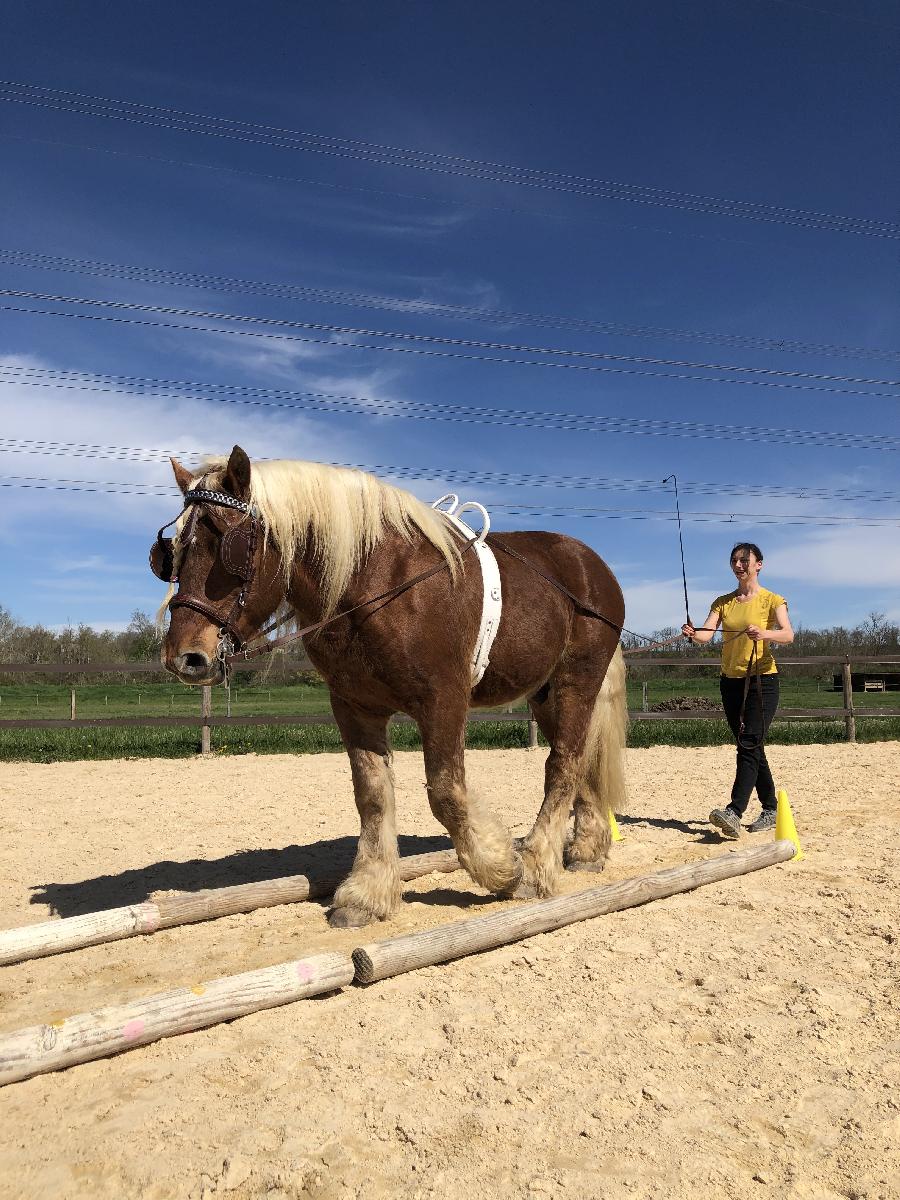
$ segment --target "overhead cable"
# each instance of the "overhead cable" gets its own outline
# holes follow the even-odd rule
[[[291,411],[317,411],[392,419],[409,419],[576,432],[693,438],[760,443],[767,442],[797,446],[896,452],[900,449],[900,437],[847,431],[823,431],[649,418],[637,418],[554,411],[499,408],[346,395],[253,386],[166,380],[134,376],[116,376],[42,368],[24,368],[17,366],[0,368],[1,385],[43,387],[91,393],[152,395],[158,398],[185,399]]]
[[[410,480],[441,480],[456,487],[461,484],[563,490],[579,490],[648,493],[668,491],[659,479],[639,479],[584,475],[512,472],[440,466],[329,461],[327,465],[364,471],[387,478]],[[110,462],[165,462],[172,458],[200,461],[211,453],[196,447],[185,449],[157,449],[0,437],[0,453],[96,460]],[[899,502],[900,493],[875,489],[825,488],[800,484],[790,485],[755,484],[732,480],[722,483],[685,480],[679,486],[683,494],[786,498],[809,501],[834,499],[860,503]],[[255,461],[269,461],[263,456],[255,456]]]
[[[544,169],[476,159],[268,125],[16,81],[0,80],[0,100],[91,117],[275,148],[476,180],[667,208],[877,238],[900,239],[900,225],[894,222],[687,192]]]
[[[260,296],[389,311],[506,326],[513,324],[567,330],[579,333],[680,340],[721,345],[733,348],[845,358],[872,359],[900,362],[900,350],[806,342],[800,340],[591,320],[567,315],[484,308],[433,301],[235,277],[146,266],[72,258],[0,246],[0,263],[21,267],[170,286],[203,289],[228,294]]]
[[[185,321],[212,320],[264,327],[247,330],[190,323],[158,321],[0,304],[0,310],[29,314],[194,332],[204,332],[288,342],[509,365],[527,366],[634,377],[661,378],[685,382],[705,382],[874,398],[900,399],[900,392],[882,392],[856,388],[829,388],[793,380],[816,380],[900,388],[900,380],[779,371],[763,368],[619,355],[610,353],[551,348],[325,324],[112,300],[42,293],[21,289],[0,288],[2,297],[128,312],[150,313],[181,318]],[[309,330],[331,335],[325,339],[267,331],[271,327]],[[349,337],[370,337],[418,344],[397,346],[345,340]],[[493,353],[483,354],[421,348],[420,344],[449,346],[466,350],[482,349]],[[545,361],[535,358],[515,358],[508,355],[521,353],[550,356],[574,361]],[[726,371],[727,375],[698,375],[684,372],[695,370]],[[601,366],[596,362],[634,363],[637,367]],[[686,368],[682,371],[647,369],[655,365]],[[748,375],[761,375],[765,378],[744,378]]]
[[[900,517],[875,517],[848,515],[807,516],[794,513],[781,514],[765,513],[715,512],[692,510],[682,514],[683,520],[700,521],[722,520],[729,524],[734,522],[768,524],[775,522],[800,525],[829,526],[852,525],[874,527],[900,525]],[[165,485],[134,481],[102,481],[33,476],[0,476],[0,486],[61,490],[105,492],[128,495],[163,496],[177,494],[178,490],[174,483]],[[491,509],[504,509],[508,515],[537,515],[565,517],[624,519],[672,519],[669,509],[658,510],[621,507],[543,505],[521,502],[502,503],[494,501]]]

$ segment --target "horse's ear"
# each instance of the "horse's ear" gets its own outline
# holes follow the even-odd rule
[[[170,460],[177,484],[182,492],[186,492],[193,477],[191,472],[183,466],[176,458],[172,457]]]
[[[250,490],[251,464],[246,452],[239,446],[235,445],[232,450],[222,482],[224,487],[237,498],[245,500],[249,498]]]

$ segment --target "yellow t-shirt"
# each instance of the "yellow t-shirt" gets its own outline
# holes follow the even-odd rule
[[[743,678],[748,673],[753,643],[748,636],[735,636],[752,624],[768,630],[778,628],[774,613],[780,605],[786,603],[784,597],[765,588],[761,588],[750,600],[740,601],[736,591],[720,596],[712,603],[711,610],[719,614],[723,639],[721,657],[722,673],[729,678]],[[765,641],[757,644],[760,674],[777,673],[777,667],[772,653],[772,642]],[[754,674],[758,668],[754,659]]]

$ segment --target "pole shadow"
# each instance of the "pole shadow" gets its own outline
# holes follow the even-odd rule
[[[301,845],[240,851],[217,859],[165,860],[116,874],[102,875],[73,882],[46,882],[32,887],[31,905],[47,905],[55,916],[67,917],[144,902],[156,891],[197,891],[265,881],[301,873],[314,881],[334,878],[349,873],[356,850],[357,837],[347,836]],[[444,836],[401,835],[398,839],[400,854],[404,856],[453,849],[450,840]]]

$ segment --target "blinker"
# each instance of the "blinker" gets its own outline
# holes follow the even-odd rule
[[[227,530],[222,536],[219,548],[220,561],[227,572],[247,584],[254,576],[254,554],[256,543],[256,528],[251,505],[219,492],[198,488],[185,493],[185,508],[193,504],[190,515],[181,533],[180,540],[186,546],[192,538],[199,513],[199,506],[205,503],[228,508],[233,508],[250,514],[250,521]],[[175,539],[162,536],[168,525],[161,528],[149,554],[150,567],[156,577],[167,583],[178,582],[175,567]]]
[[[161,580],[168,583],[175,582],[177,578],[174,571],[174,539],[159,536],[151,548],[149,559],[152,572]]]

